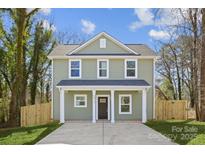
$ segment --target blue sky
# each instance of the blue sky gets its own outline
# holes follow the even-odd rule
[[[157,26],[154,22],[154,9],[44,9],[44,13],[48,16],[49,20],[53,22],[56,32],[61,31],[70,30],[74,32],[82,34],[87,39],[100,32],[105,31],[107,32],[124,43],[144,43],[148,45],[153,49],[155,49],[156,44],[155,40],[167,38],[168,33],[159,29],[159,23]]]

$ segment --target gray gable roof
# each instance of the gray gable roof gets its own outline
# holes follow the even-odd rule
[[[139,55],[135,55],[138,56],[157,56],[155,52],[150,48],[147,45],[143,44],[124,44],[128,47],[137,53],[141,54]],[[67,56],[65,55],[71,52],[75,49],[81,45],[79,44],[71,44],[69,45],[57,45],[49,55],[50,56]],[[130,54],[128,55],[132,55],[134,54]],[[76,53],[75,55],[77,55]]]
[[[52,51],[49,55],[50,56],[64,56],[68,53],[75,49],[76,48],[80,46],[81,45],[75,45],[77,44],[73,45],[72,44],[68,45],[57,45]]]
[[[144,56],[157,56],[155,52],[150,48],[146,45],[144,44],[124,44],[127,46],[131,49],[135,51],[141,55]]]
[[[56,85],[59,86],[151,86],[144,80],[62,80]]]

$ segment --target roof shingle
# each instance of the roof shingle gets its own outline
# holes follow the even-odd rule
[[[156,53],[146,45],[144,44],[124,44],[128,47],[137,53],[141,54],[139,55],[136,56],[156,56]],[[76,45],[71,44],[73,45],[60,45],[56,46],[53,50],[49,55],[50,56],[65,56],[76,48],[80,46],[79,44],[74,44]],[[76,53],[75,55],[77,55]],[[88,55],[90,55],[89,53]],[[96,53],[95,55],[97,55]]]
[[[138,80],[62,80],[56,85],[59,86],[151,86],[144,80],[140,80],[140,79]]]

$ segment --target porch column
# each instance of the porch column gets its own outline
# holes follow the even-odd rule
[[[96,123],[96,101],[95,103],[96,99],[96,91],[94,90],[92,90],[92,122],[95,123]]]
[[[108,99],[108,120],[112,119],[109,117],[111,117],[110,110],[110,97],[108,97],[109,101]]]
[[[97,96],[95,100],[96,108],[96,120],[98,120],[98,103]]]
[[[64,123],[65,122],[64,113],[65,112],[64,109],[64,91],[61,87],[60,92],[60,123]]]
[[[147,93],[145,88],[143,91],[142,89],[142,121],[144,124],[147,120]]]
[[[115,117],[114,113],[115,115],[114,111],[115,113],[114,109],[114,90],[111,90],[111,123],[114,123],[115,122],[115,118],[114,115]]]

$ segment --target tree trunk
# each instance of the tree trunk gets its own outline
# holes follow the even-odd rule
[[[16,13],[17,13],[16,17],[17,33],[17,42],[16,61],[16,67],[15,72],[16,77],[15,77],[13,89],[12,93],[12,97],[10,105],[10,115],[9,122],[11,126],[19,125],[20,123],[20,106],[24,101],[23,95],[24,89],[23,91],[24,85],[23,87],[24,82],[23,77],[24,69],[23,71],[24,58],[23,47],[25,42],[24,41],[23,42],[25,33],[26,15],[26,9],[16,9]]]
[[[199,58],[200,51],[199,51],[197,43],[198,43],[198,9],[196,8],[194,9],[189,9],[188,11],[189,15],[189,19],[191,23],[191,28],[193,35],[193,41],[190,54],[191,62],[190,61],[191,69],[191,81],[192,96],[193,96],[192,100],[191,105],[195,107],[196,111],[196,119],[198,120],[200,119],[200,115],[198,113],[199,106],[199,102],[200,98],[199,99],[200,93],[200,89],[199,91],[200,86],[199,73],[199,67],[198,69],[200,62]]]
[[[181,82],[180,69],[178,64],[178,60],[176,50],[175,48],[174,50],[172,46],[170,46],[172,52],[174,56],[174,61],[176,69],[177,79],[177,89],[176,87],[177,90],[176,95],[178,91],[178,99],[181,100],[182,100],[182,93]]]
[[[46,101],[49,102],[50,101],[49,97],[50,99],[50,94],[49,96],[50,92],[50,86],[49,81],[46,85]]]
[[[0,74],[0,98],[3,98],[3,84],[2,79]]]
[[[20,110],[17,109],[20,109],[19,105],[17,104],[16,91],[15,92],[16,88],[12,87],[13,90],[11,92],[11,99],[9,109],[9,122],[8,120],[9,126],[14,127],[18,125],[19,125],[18,117],[20,116]]]
[[[201,106],[201,116],[200,114],[201,121],[205,121],[205,67],[204,69],[205,65],[205,9],[202,9],[202,41],[201,56],[201,82],[200,80],[201,84],[200,94]]]
[[[43,77],[40,81],[40,103],[44,103],[44,82]]]
[[[26,48],[24,45],[23,49],[24,47],[23,52],[23,69],[22,67],[23,71],[23,77],[22,88],[21,99],[22,97],[21,106],[26,106],[27,101],[26,103],[27,88],[27,82],[28,78],[27,74],[26,61]]]
[[[39,80],[37,66],[38,62],[36,62],[36,60],[34,60],[35,62],[32,64],[34,65],[32,71],[32,76],[31,87],[30,94],[31,100],[31,104],[35,104],[35,101],[37,89],[38,78]]]
[[[31,85],[31,90],[30,94],[31,100],[31,104],[35,104],[36,93],[37,91],[37,86],[39,79],[38,67],[39,63],[40,49],[38,48],[41,48],[40,44],[41,44],[40,40],[40,36],[42,31],[41,30],[41,26],[40,28],[37,24],[35,36],[35,42],[33,54],[32,61],[32,70],[31,68],[32,72],[31,77],[32,78]]]

